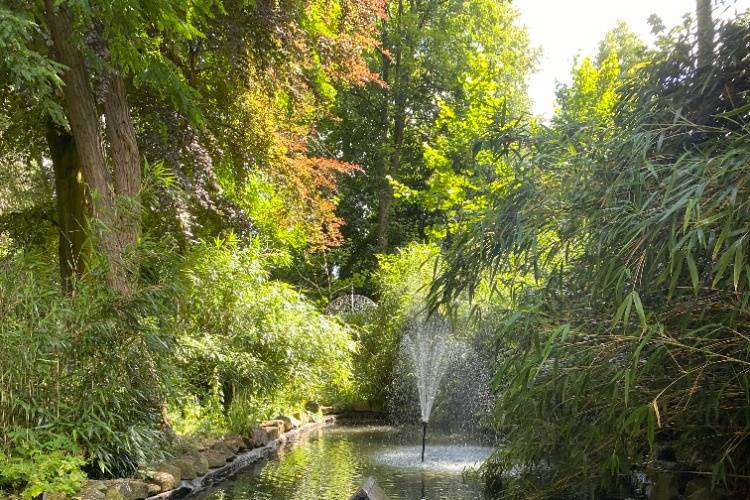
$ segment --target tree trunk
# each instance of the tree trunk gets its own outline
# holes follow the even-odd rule
[[[714,26],[712,15],[712,5],[711,0],[696,0],[697,28],[698,51],[697,58],[699,68],[709,68],[713,63],[715,39]]]
[[[86,201],[81,162],[73,137],[66,131],[50,122],[47,126],[47,141],[53,166],[54,175],[59,235],[58,250],[61,281],[63,290],[68,293],[72,291],[73,278],[79,276],[84,272],[86,264],[86,257],[83,252],[86,235]]]
[[[108,75],[107,83],[104,93],[104,106],[106,117],[106,131],[111,150],[111,154],[114,171],[114,186],[116,194],[124,201],[132,201],[137,198],[141,184],[140,155],[135,132],[130,114],[125,85],[121,77],[111,70]],[[140,208],[136,205],[118,208],[118,231],[121,252],[130,252],[135,249],[140,231]]]
[[[381,253],[388,251],[389,241],[389,230],[390,212],[393,198],[392,189],[388,182],[388,179],[384,177],[381,181],[381,185],[378,192],[378,216],[377,239],[377,251]]]
[[[393,201],[393,190],[387,176],[394,176],[398,173],[401,163],[401,157],[405,124],[405,100],[398,92],[395,100],[394,119],[394,126],[392,140],[392,150],[388,167],[386,174],[382,180],[381,188],[379,192],[378,249],[381,252],[387,252],[389,245],[390,214]]]
[[[380,253],[387,251],[389,243],[389,219],[392,196],[390,184],[388,180],[388,162],[387,155],[384,150],[388,141],[388,131],[389,127],[388,118],[388,112],[390,96],[390,89],[386,87],[383,91],[383,102],[381,110],[379,127],[382,137],[378,151],[377,176],[378,215],[377,224],[377,249]],[[382,38],[383,53],[381,55],[381,81],[389,83],[391,61],[385,50],[388,42],[385,27],[383,27]]]
[[[97,219],[96,233],[100,249],[108,263],[107,276],[108,285],[115,291],[128,296],[130,288],[125,267],[123,250],[119,235],[120,231],[114,204],[114,194],[111,189],[112,177],[109,171],[103,146],[98,114],[95,100],[82,54],[72,42],[73,30],[71,14],[64,4],[55,9],[53,0],[45,0],[47,24],[51,35],[57,60],[68,68],[62,75],[64,84],[63,91],[66,114],[69,120],[72,134],[79,152],[84,178],[91,195],[93,216]]]
[[[406,102],[406,93],[404,88],[406,77],[403,73],[402,61],[404,40],[401,34],[400,24],[403,16],[403,0],[398,0],[397,19],[396,48],[394,56],[394,82],[391,88],[394,102],[393,121],[393,129],[390,158],[387,163],[383,160],[383,173],[378,194],[378,251],[387,252],[390,242],[389,238],[390,226],[390,214],[393,201],[393,192],[388,177],[397,175],[400,166],[405,124]],[[386,66],[384,63],[384,72],[390,70],[390,60]],[[387,114],[385,120],[387,128]]]
[[[227,379],[222,379],[222,395],[223,393],[222,402],[223,412],[225,416],[229,416],[230,409],[234,400],[236,389],[234,383]]]

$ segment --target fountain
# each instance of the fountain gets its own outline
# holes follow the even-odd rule
[[[449,335],[451,331],[446,321],[434,315],[425,319],[419,318],[411,323],[404,338],[403,343],[415,374],[419,398],[422,427],[422,444],[421,461],[424,463],[427,427],[441,380],[448,366],[449,356],[454,344]]]
[[[478,468],[494,450],[471,431],[484,405],[485,393],[489,391],[487,373],[477,350],[454,333],[444,319],[438,316],[414,315],[402,332],[399,354],[395,362],[388,404],[391,418],[395,423],[421,422],[421,442],[413,426],[378,423],[343,422],[306,440],[285,455],[205,491],[195,500],[243,500],[251,497],[247,492],[258,493],[251,498],[269,498],[286,499],[311,498],[330,500],[345,498],[356,490],[352,499],[363,500],[406,498],[467,500],[481,497],[481,482],[467,480],[466,470]],[[330,307],[334,314],[360,313],[358,306],[373,307],[367,301],[347,293]],[[430,429],[430,449],[426,450],[428,425]]]

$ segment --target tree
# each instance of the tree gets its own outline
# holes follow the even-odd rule
[[[71,268],[79,272],[84,268],[79,257],[81,228],[94,229],[96,246],[107,262],[107,280],[113,290],[126,295],[130,293],[132,277],[126,268],[129,255],[136,247],[139,231],[139,209],[133,205],[141,186],[141,158],[127,98],[126,79],[147,75],[164,66],[158,55],[154,55],[154,41],[145,31],[154,19],[168,22],[158,23],[162,32],[178,32],[187,37],[196,34],[179,16],[191,8],[184,2],[162,3],[158,5],[139,5],[135,8],[122,2],[102,2],[84,6],[69,2],[11,3],[12,10],[3,11],[4,16],[14,21],[18,29],[10,34],[15,48],[11,69],[35,84],[29,88],[13,77],[7,82],[12,88],[23,89],[27,98],[48,115],[52,124],[47,136],[60,191],[58,207],[62,241],[74,242],[69,250],[61,242],[61,271],[64,283],[68,282]],[[80,159],[80,169],[88,191],[91,213],[97,222],[91,226],[81,220],[84,212],[75,158]],[[47,35],[52,41],[52,52],[48,53],[43,40]],[[174,78],[172,73],[161,71],[162,79]],[[58,90],[62,95],[62,107],[55,97]],[[61,129],[70,126],[70,138]]]
[[[374,253],[390,251],[409,241],[426,239],[426,229],[450,218],[445,209],[427,205],[418,193],[430,191],[429,182],[438,170],[460,175],[462,170],[471,168],[464,160],[471,151],[468,128],[474,127],[473,119],[490,120],[503,101],[508,107],[524,108],[523,81],[533,58],[524,31],[515,25],[516,13],[507,3],[480,0],[422,1],[388,1],[385,18],[380,25],[381,51],[373,52],[368,59],[371,70],[379,75],[381,82],[374,82],[362,88],[341,89],[335,112],[341,119],[328,125],[327,145],[343,159],[362,167],[341,182],[342,196],[338,212],[345,222],[343,229],[347,244],[332,260],[341,270],[341,277],[365,276],[376,264]],[[460,152],[445,152],[448,164],[439,168],[429,159],[440,136],[445,147],[460,148]]]
[[[84,248],[86,239],[87,207],[81,160],[73,137],[63,128],[50,121],[47,126],[46,138],[54,171],[57,215],[57,224],[59,228],[58,245],[58,254],[62,288],[68,292],[72,291],[74,277],[81,276],[85,269],[86,259]]]
[[[75,3],[15,4],[5,15],[16,23],[7,44],[15,43],[9,89],[24,88],[27,99],[50,116],[50,156],[61,186],[76,186],[75,171],[63,160],[79,156],[89,204],[58,202],[58,210],[73,210],[57,217],[61,233],[61,269],[64,283],[72,271],[81,273],[85,259],[77,258],[82,227],[95,233],[94,243],[108,263],[108,280],[114,289],[127,294],[136,269],[126,269],[139,236],[140,210],[137,199],[141,186],[141,153],[153,164],[165,159],[178,183],[162,190],[162,210],[156,217],[175,219],[184,243],[196,240],[196,226],[209,226],[211,235],[231,227],[245,234],[252,233],[250,217],[266,218],[269,214],[254,213],[259,198],[245,190],[260,179],[269,189],[290,195],[295,204],[284,210],[285,223],[275,214],[276,226],[297,227],[305,246],[309,235],[311,248],[323,248],[340,240],[332,199],[336,173],[350,171],[353,165],[319,154],[312,145],[315,121],[324,115],[333,97],[331,83],[358,85],[373,78],[361,59],[361,51],[376,44],[368,32],[380,13],[379,1],[343,2],[338,6],[292,1],[282,6],[247,5],[241,2],[176,1],[159,3],[95,2],[85,8]],[[79,223],[68,229],[66,221],[80,220],[83,207],[90,211],[97,224]],[[51,54],[43,42],[46,28],[55,46]],[[33,86],[18,83],[31,74]],[[129,94],[137,97],[135,107],[129,100]],[[65,113],[56,96],[62,94]]]
[[[714,55],[714,39],[715,35],[714,28],[714,23],[712,17],[712,5],[711,0],[696,0],[697,37],[698,41],[697,50],[697,65],[701,68],[706,68],[711,66]]]
[[[72,137],[80,156],[84,178],[91,192],[93,214],[102,225],[97,234],[102,251],[108,263],[108,282],[114,291],[125,294],[129,293],[130,288],[125,265],[126,253],[132,250],[136,244],[138,225],[137,218],[125,220],[115,206],[117,196],[136,196],[140,187],[140,158],[130,117],[124,84],[120,76],[111,69],[106,77],[104,103],[107,137],[110,143],[113,167],[111,172],[102,145],[101,123],[90,79],[81,50],[75,46],[73,39],[73,18],[69,6],[63,5],[56,8],[51,0],[45,0],[46,18],[54,46],[56,60],[67,68],[62,75],[66,115],[70,123]]]

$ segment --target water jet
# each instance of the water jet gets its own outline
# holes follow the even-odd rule
[[[450,337],[450,330],[446,321],[436,316],[431,316],[425,319],[419,318],[410,325],[403,341],[415,375],[419,398],[422,428],[422,440],[421,461],[424,462],[425,455],[427,426],[442,378],[445,373],[449,363],[450,354],[454,347],[454,343]]]

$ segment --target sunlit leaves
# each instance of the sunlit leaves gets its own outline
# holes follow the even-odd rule
[[[526,493],[550,494],[604,492],[620,483],[619,471],[658,461],[657,450],[668,443],[685,463],[741,491],[747,467],[743,460],[747,435],[746,391],[739,376],[748,366],[747,336],[750,284],[747,259],[750,212],[747,163],[750,158],[742,100],[731,97],[746,92],[747,19],[741,19],[721,29],[721,41],[712,73],[695,69],[692,41],[679,29],[660,41],[658,50],[646,51],[621,33],[608,39],[606,46],[623,39],[640,58],[622,57],[613,49],[574,67],[573,84],[559,90],[560,109],[549,127],[529,138],[527,157],[512,157],[513,149],[501,149],[518,178],[510,190],[495,192],[482,217],[452,239],[445,269],[433,285],[433,297],[448,302],[474,292],[489,271],[523,273],[533,269],[539,280],[525,286],[525,295],[506,312],[508,327],[498,332],[497,416],[510,443],[499,452],[494,467],[508,471],[522,463],[526,472],[518,482]],[[572,325],[566,341],[559,334],[560,325]],[[496,140],[481,144],[485,149],[504,142]]]

